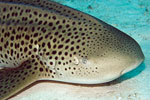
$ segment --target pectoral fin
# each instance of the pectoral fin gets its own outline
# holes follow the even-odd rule
[[[6,69],[0,70],[0,100],[5,100],[9,98],[11,96],[15,94],[27,86],[44,76],[41,76],[46,74],[46,72],[44,68],[40,62],[35,60],[32,60],[24,62],[21,66],[17,67],[18,68]]]

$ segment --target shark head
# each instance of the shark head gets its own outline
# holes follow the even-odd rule
[[[85,32],[85,38],[81,44],[76,43],[74,46],[76,52],[79,49],[80,52],[72,57],[66,58],[66,60],[70,61],[70,63],[65,65],[65,67],[60,67],[61,72],[57,71],[61,73],[60,79],[61,78],[60,80],[67,82],[76,83],[88,84],[92,84],[103,83],[111,81],[132,70],[139,66],[143,61],[144,60],[144,56],[140,47],[138,43],[132,38],[121,31],[101,21],[97,21],[100,22],[96,25],[91,25],[92,31],[89,30],[86,34]],[[81,36],[78,37],[82,37],[82,34]],[[96,29],[98,30],[93,30]]]

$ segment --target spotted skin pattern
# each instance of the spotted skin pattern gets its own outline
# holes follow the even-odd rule
[[[4,100],[15,94],[30,84],[38,80],[54,80],[66,82],[85,84],[94,84],[108,82],[113,80],[117,78],[123,74],[135,68],[144,60],[144,56],[138,43],[130,37],[119,30],[109,25],[102,21],[84,13],[48,0],[0,0],[0,66],[0,100]]]

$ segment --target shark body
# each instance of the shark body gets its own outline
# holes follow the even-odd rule
[[[125,73],[137,67],[144,60],[144,56],[140,47],[136,41],[121,31],[96,18],[81,12],[54,2],[46,0],[0,0],[0,63],[0,100],[4,100],[8,98],[24,88],[30,84],[38,80],[52,80],[75,83],[84,84],[95,84],[108,82],[113,80],[119,77]]]

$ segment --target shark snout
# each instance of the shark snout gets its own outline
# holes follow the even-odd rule
[[[128,67],[121,71],[121,75],[125,74],[126,73],[131,71],[132,70],[137,68],[144,60],[144,55],[140,57],[143,57],[140,59],[136,58],[138,59],[135,58],[135,63],[134,63]]]

